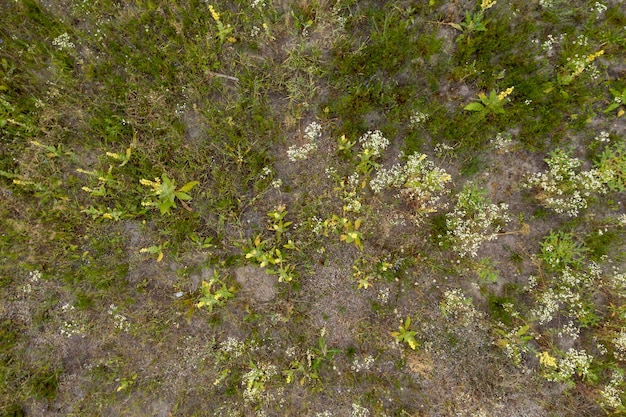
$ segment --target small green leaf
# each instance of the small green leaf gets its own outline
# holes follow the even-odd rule
[[[476,102],[471,102],[473,103],[470,103],[464,107],[464,110],[473,111],[482,111],[486,108],[480,103]]]
[[[192,181],[187,183],[178,190],[178,191],[185,192],[185,193],[189,191],[197,185],[200,183],[197,181]]]
[[[179,191],[177,191],[176,193],[175,191],[175,196],[180,200],[191,200],[192,198],[191,196],[183,192]]]
[[[620,107],[621,103],[614,102],[603,112],[606,113],[613,111],[619,107]]]

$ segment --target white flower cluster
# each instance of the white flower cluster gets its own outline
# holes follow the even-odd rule
[[[80,334],[84,332],[84,327],[75,321],[71,319],[64,322],[60,331],[61,335],[69,338],[75,335]],[[65,303],[61,308],[62,312],[66,314],[71,314],[75,311],[75,307],[69,303]]]
[[[573,42],[575,45],[583,47],[588,45],[588,37],[582,34],[580,34],[580,36],[579,34],[574,42]]]
[[[242,384],[245,388],[243,395],[245,403],[261,401],[265,388],[265,383],[269,381],[270,378],[277,374],[277,368],[273,365],[265,363],[253,366],[251,370],[242,377]]]
[[[501,230],[500,224],[509,222],[511,217],[507,214],[508,205],[504,203],[498,204],[489,204],[483,194],[474,185],[469,184],[457,195],[457,204],[454,210],[446,215],[447,235],[451,240],[453,249],[461,258],[469,255],[473,257],[477,256],[477,251],[483,242],[495,240]]]
[[[391,187],[400,188],[405,182],[406,175],[402,166],[397,164],[388,169],[384,168],[380,168],[373,179],[369,183],[371,188],[374,193],[379,193],[386,189]]]
[[[108,313],[113,316],[114,323],[114,327],[122,331],[127,332],[130,330],[130,324],[125,316],[121,314],[117,313],[118,309],[113,303],[109,307]]]
[[[369,409],[366,408],[359,405],[353,402],[352,407],[351,417],[369,417],[370,413]]]
[[[559,310],[560,306],[560,302],[554,290],[550,288],[541,294],[541,295],[538,299],[538,304],[530,313],[531,317],[535,318],[540,324],[544,324],[550,322],[554,318],[554,314]]]
[[[612,276],[608,280],[607,285],[611,288],[620,292],[626,290],[626,272],[621,272],[615,267],[614,267]]]
[[[350,212],[359,213],[361,209],[362,205],[359,199],[360,195],[360,177],[358,172],[355,172],[348,176],[348,177],[344,184],[343,191],[341,199],[343,200],[344,204],[343,208],[345,212]]]
[[[514,143],[511,134],[507,133],[498,133],[495,138],[490,141],[490,142],[495,148],[500,153],[508,153],[512,148]]]
[[[324,225],[324,221],[318,217],[316,216],[312,216],[309,220],[309,226],[311,227],[312,231],[316,236],[320,236],[323,232]]]
[[[549,34],[547,38],[547,40],[542,43],[542,49],[544,49],[549,54],[553,51],[554,47],[554,45],[558,45],[561,41],[562,42],[565,36],[564,34],[560,34],[557,38],[551,34]]]
[[[37,284],[41,278],[42,276],[40,271],[36,270],[29,272],[29,278],[27,283],[22,287],[22,291],[26,294],[30,294],[32,291],[32,284]]]
[[[588,376],[591,363],[594,357],[588,354],[587,354],[585,350],[578,350],[570,348],[564,357],[559,360],[557,377],[547,379],[555,381],[562,380],[562,381],[570,379],[576,373],[584,379]]]
[[[601,271],[596,264],[591,264],[587,272],[581,271],[575,272],[568,268],[564,269],[561,274],[553,279],[554,287],[546,289],[537,299],[538,306],[531,311],[531,316],[538,320],[539,324],[544,324],[550,322],[559,310],[561,305],[567,307],[567,313],[570,317],[577,318],[586,315],[586,304],[584,298],[584,294],[592,294],[594,289],[600,281],[601,277]],[[571,321],[559,332],[559,336],[566,335],[576,339],[580,331]]]
[[[34,270],[30,272],[29,273],[29,281],[32,283],[37,283],[42,277],[42,275],[40,271],[38,270]]]
[[[375,131],[369,131],[367,132],[359,138],[359,143],[361,144],[362,148],[370,151],[374,157],[380,156],[385,149],[390,145],[389,141],[383,135],[381,131],[377,130]]]
[[[292,145],[287,151],[287,154],[290,161],[294,162],[307,159],[311,153],[317,150],[317,142],[316,142],[321,135],[322,126],[317,122],[313,120],[305,129],[304,136],[307,141],[303,146]]]
[[[597,14],[596,19],[599,19],[603,13],[607,10],[607,6],[599,2],[595,2],[594,6],[591,9],[591,11],[596,13]]]
[[[390,294],[390,289],[389,287],[380,288],[377,294],[377,298],[380,303],[384,305],[388,303],[389,302]]]
[[[578,339],[580,335],[580,328],[573,323],[573,321],[570,321],[560,329],[557,333],[558,336],[562,338],[565,337],[569,337],[573,339],[574,340]]]
[[[401,196],[410,203],[418,214],[432,213],[445,206],[440,199],[449,192],[445,185],[451,181],[451,176],[443,169],[438,167],[423,154],[415,153],[409,156],[405,165],[395,165],[388,169],[381,168],[369,184],[376,194],[387,188],[399,188]]]
[[[613,171],[593,169],[588,171],[576,172],[582,163],[579,159],[570,157],[565,151],[557,148],[546,161],[550,169],[546,172],[531,174],[522,186],[526,188],[536,188],[538,192],[536,198],[545,206],[560,214],[566,214],[571,217],[576,217],[581,210],[586,208],[593,193],[605,194],[608,190],[606,185],[614,176]]]
[[[451,158],[455,156],[455,152],[454,154],[455,149],[454,147],[446,144],[447,143],[440,142],[435,145],[433,151],[434,149],[435,154],[438,158],[442,158],[449,157]]]
[[[623,383],[623,376],[619,374],[615,373],[612,378],[608,385],[606,385],[604,389],[600,391],[600,396],[601,398],[600,403],[603,407],[616,409],[624,406],[621,398],[624,392],[620,388]]]
[[[502,337],[494,343],[497,345],[503,347],[503,351],[507,357],[511,359],[515,366],[520,367],[522,363],[523,358],[522,354],[531,352],[531,347],[525,340],[520,337],[520,334],[526,334],[527,330],[523,328],[526,326],[519,326],[514,328],[503,330],[498,329],[498,332]]]
[[[609,133],[605,131],[601,131],[598,136],[597,136],[593,139],[601,143],[606,143],[610,142],[610,140]]]
[[[365,357],[364,357],[362,362],[357,358],[355,357],[350,367],[350,369],[356,372],[366,371],[370,370],[375,361],[373,357],[374,356],[369,355]]]
[[[67,33],[63,33],[53,40],[52,43],[53,46],[57,47],[57,49],[62,51],[65,50],[70,51],[68,50],[72,50],[75,48],[75,44],[70,41],[70,37]]]
[[[572,57],[569,57],[566,59],[568,68],[572,71],[572,76],[580,75],[583,71],[587,70],[591,78],[596,79],[600,76],[598,68],[593,64],[593,60],[590,60],[588,56],[576,54]],[[580,40],[579,43],[583,43]]]
[[[318,139],[321,135],[322,127],[318,122],[314,121],[313,120],[305,129],[305,137],[310,141],[314,141]]]
[[[264,166],[259,175],[260,179],[265,179],[271,176],[272,174],[273,173],[271,168],[267,166]]]
[[[449,290],[444,293],[444,299],[440,302],[439,306],[443,316],[454,321],[459,323],[463,326],[467,327],[473,324],[478,324],[483,316],[480,312],[475,309],[471,298],[464,296],[460,289],[452,289],[454,290]]]
[[[81,326],[77,323],[71,320],[69,321],[64,321],[63,326],[60,331],[61,335],[66,337],[69,338],[75,335],[80,334],[81,334],[83,330]]]
[[[240,357],[245,351],[246,346],[244,341],[240,341],[233,337],[228,337],[226,340],[220,343],[220,350],[225,353],[230,354],[235,358]]]
[[[410,117],[409,121],[409,125],[411,128],[415,128],[421,126],[430,116],[427,114],[419,111],[415,111]]]
[[[615,347],[615,351],[614,353],[616,358],[622,361],[626,361],[626,328],[622,328],[618,335],[613,339],[613,343]]]

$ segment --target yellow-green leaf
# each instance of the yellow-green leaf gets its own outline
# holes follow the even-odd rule
[[[189,191],[199,183],[198,181],[192,181],[187,183],[178,190],[179,191],[183,192],[187,192]]]

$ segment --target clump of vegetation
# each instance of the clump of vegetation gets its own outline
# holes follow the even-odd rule
[[[477,252],[483,242],[496,239],[503,226],[511,220],[508,211],[507,203],[493,204],[488,201],[485,192],[470,182],[457,196],[457,201],[454,210],[446,214],[447,235],[441,237],[450,242],[451,247],[461,258],[469,255],[473,257],[477,256]]]
[[[582,163],[579,159],[570,157],[566,152],[559,148],[552,152],[550,156],[546,161],[549,167],[549,171],[542,173],[536,173],[531,175],[524,184],[525,187],[538,189],[536,198],[546,207],[551,209],[560,214],[566,214],[571,217],[576,217],[580,211],[586,208],[594,194],[605,194],[607,190],[607,183],[613,182],[614,173],[606,163],[601,170],[596,168],[591,170],[577,172]]]
[[[20,0],[0,4],[0,272],[0,416],[42,415],[365,416],[452,415],[622,415],[626,413],[626,272],[624,268],[626,152],[622,123],[626,100],[623,76],[625,10],[619,1],[379,1],[142,1],[52,2]]]

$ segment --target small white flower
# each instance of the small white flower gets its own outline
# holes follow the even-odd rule
[[[58,50],[67,50],[65,51],[73,50],[75,47],[74,43],[71,42],[70,39],[69,35],[67,33],[63,33],[56,38],[52,41],[52,45],[56,46]]]

